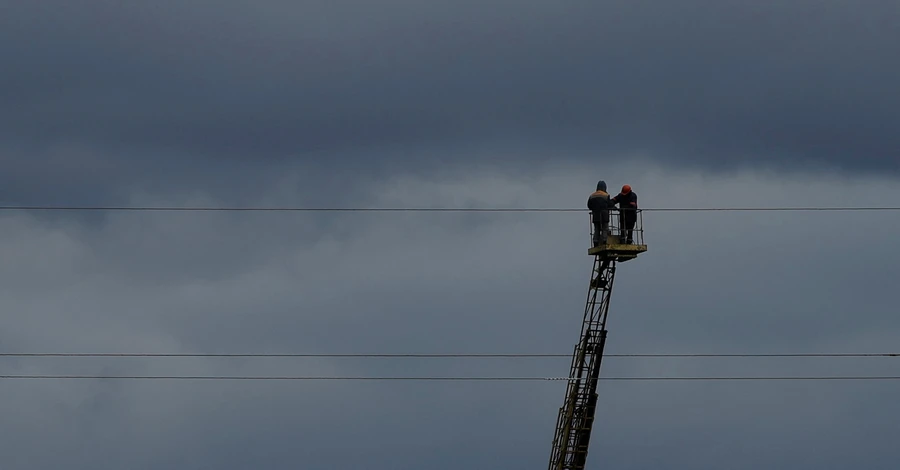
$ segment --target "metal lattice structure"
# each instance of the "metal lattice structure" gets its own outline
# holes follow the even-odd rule
[[[575,347],[571,363],[565,402],[559,411],[549,466],[549,470],[581,470],[585,468],[598,397],[597,389],[600,370],[607,333],[606,324],[617,264],[635,258],[647,249],[643,242],[642,218],[639,210],[633,236],[634,244],[621,244],[622,232],[618,217],[611,217],[610,234],[607,244],[593,247],[587,252],[595,257],[589,287],[579,341]]]

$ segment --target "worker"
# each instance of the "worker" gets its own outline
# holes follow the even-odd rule
[[[612,203],[619,205],[619,218],[621,235],[624,236],[624,244],[633,244],[633,232],[637,219],[637,210],[638,206],[636,193],[632,189],[630,185],[625,184],[618,195],[611,199]]]
[[[608,193],[605,181],[601,180],[597,183],[596,190],[588,197],[587,206],[591,212],[593,227],[593,246],[606,245],[609,229],[609,209],[614,206]]]

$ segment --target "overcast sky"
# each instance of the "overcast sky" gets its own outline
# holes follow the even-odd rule
[[[900,206],[900,7],[893,1],[530,1],[166,1],[132,3],[0,0],[0,204],[411,207],[582,207],[599,178],[614,190],[629,182],[644,207]],[[63,213],[3,211],[0,216],[0,353],[97,352],[206,353],[570,353],[577,340],[590,270],[588,216],[583,213],[391,213],[153,212]],[[376,470],[546,468],[565,382],[27,380],[2,378],[0,453],[4,469],[361,468]],[[897,352],[900,212],[647,212],[644,217],[649,253],[620,266],[610,316],[608,353],[830,353]],[[778,381],[704,382],[604,381],[588,468],[795,469],[895,468],[899,381]],[[560,376],[568,374],[569,359],[245,359],[0,357],[0,375]],[[607,358],[603,376],[748,376],[897,375],[897,358]]]

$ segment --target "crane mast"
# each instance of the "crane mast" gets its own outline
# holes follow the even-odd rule
[[[591,279],[586,300],[580,338],[574,349],[564,403],[559,411],[548,470],[581,470],[585,468],[598,398],[597,388],[607,333],[606,326],[610,299],[614,283],[617,263],[634,259],[648,248],[643,243],[640,210],[633,232],[634,244],[622,244],[620,224],[616,218],[611,218],[610,231],[607,244],[593,247],[588,252],[594,259]]]

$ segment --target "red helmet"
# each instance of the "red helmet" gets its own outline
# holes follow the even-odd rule
[[[630,193],[632,188],[631,187],[631,186],[627,184],[623,186],[621,192],[624,194],[628,194]]]

